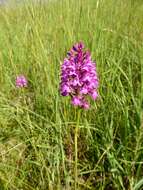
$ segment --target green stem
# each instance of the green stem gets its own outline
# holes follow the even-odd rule
[[[77,123],[75,127],[75,136],[74,140],[75,146],[75,165],[74,170],[75,184],[75,190],[77,190],[78,178],[78,173],[77,169],[78,161],[78,146],[77,148],[78,142],[78,136],[79,128],[80,114],[81,110],[78,110],[77,121]]]

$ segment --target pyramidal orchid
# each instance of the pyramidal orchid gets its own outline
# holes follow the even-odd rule
[[[91,59],[90,51],[84,50],[84,45],[81,41],[80,43],[75,44],[67,54],[67,56],[64,60],[64,61],[61,67],[61,74],[60,91],[62,96],[71,96],[71,102],[74,106],[78,106],[85,109],[89,109],[90,105],[87,99],[89,95],[94,101],[98,97],[98,93],[97,90],[99,83],[99,81],[96,70],[96,64]]]
[[[16,87],[19,88],[27,87],[28,82],[27,81],[26,77],[24,75],[20,75],[16,77]]]

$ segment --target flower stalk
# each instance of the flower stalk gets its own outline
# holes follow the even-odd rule
[[[78,141],[79,127],[80,123],[81,109],[78,109],[77,118],[77,122],[75,128],[74,140],[75,150],[75,161],[74,174],[75,182],[74,180],[75,184],[75,190],[79,189],[78,188]]]

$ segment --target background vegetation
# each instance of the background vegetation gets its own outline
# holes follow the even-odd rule
[[[143,189],[143,125],[141,119],[142,112],[141,107],[141,64],[143,49],[143,0],[62,0],[56,1],[54,0],[44,4],[40,3],[36,4],[28,2],[22,5],[14,6],[6,6],[0,7],[0,190],[70,190],[74,189],[74,130],[76,123],[77,110],[71,106],[69,99],[60,96],[59,92],[60,70],[60,66],[67,52],[75,42],[83,41],[88,49],[91,51],[93,60],[96,60],[98,73],[100,78],[99,99],[95,102],[91,102],[91,110],[81,112],[79,128],[80,132],[78,138],[78,189],[84,190],[139,190]],[[20,74],[24,74],[28,79],[28,88],[21,90],[15,88],[15,77]]]

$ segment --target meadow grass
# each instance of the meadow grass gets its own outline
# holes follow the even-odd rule
[[[78,179],[77,189],[80,190],[139,190],[143,189],[143,143],[142,102],[143,87],[141,87],[141,68],[143,53],[143,47],[142,43],[143,39],[143,4],[142,0],[63,0],[56,1],[54,0],[44,4],[25,3],[23,6],[8,6],[0,8],[0,126],[0,190],[70,190],[74,189],[74,164],[75,166],[74,133],[75,127],[77,123],[77,109],[72,106],[68,97],[61,97],[59,92],[60,72],[60,66],[67,52],[75,42],[83,41],[92,54],[92,59],[96,61],[100,82],[99,92],[100,96],[96,102],[91,101],[91,109],[88,111],[82,111],[79,120],[77,177]],[[24,74],[28,79],[28,88],[24,89],[16,89],[15,84],[15,77],[20,74]]]

